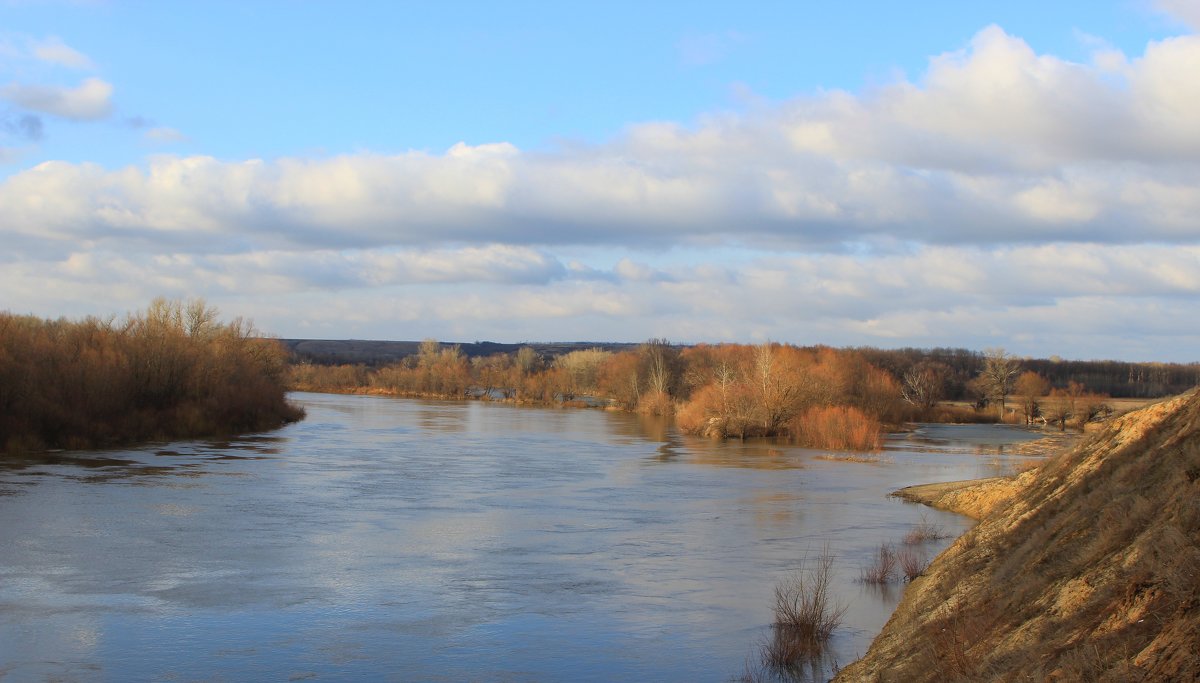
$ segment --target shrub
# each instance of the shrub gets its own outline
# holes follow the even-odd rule
[[[845,606],[832,604],[829,591],[832,578],[833,557],[826,545],[812,567],[795,572],[784,579],[775,589],[774,621],[772,637],[763,647],[763,661],[775,668],[788,668],[804,661],[820,657],[830,637],[839,624],[846,610]]]
[[[871,584],[884,584],[890,582],[895,574],[897,563],[897,555],[891,544],[884,543],[879,546],[872,564],[860,569],[860,582]]]
[[[928,561],[922,551],[907,547],[900,550],[898,554],[898,561],[900,568],[905,580],[910,582],[922,574],[928,566]]]
[[[858,450],[869,451],[878,450],[880,446],[882,426],[880,422],[856,408],[848,406],[813,407],[792,419],[788,426],[788,432],[796,442],[806,447],[833,450]]]
[[[261,338],[252,326],[238,319],[224,325],[216,320],[216,311],[198,300],[186,304],[158,299],[148,309],[121,322],[94,319],[53,321],[0,313],[0,443],[8,451],[106,446],[150,439],[208,436],[269,429],[300,418],[303,412],[286,402],[284,380],[286,354],[277,341]]]
[[[674,404],[672,398],[666,392],[658,391],[652,391],[642,395],[639,400],[636,409],[638,413],[653,415],[671,415],[674,411]]]

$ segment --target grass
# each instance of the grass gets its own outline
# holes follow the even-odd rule
[[[893,462],[889,457],[882,456],[866,453],[828,453],[814,456],[814,459],[818,460],[838,462],[850,462],[872,464],[888,464]]]
[[[929,541],[944,539],[949,537],[942,526],[938,524],[930,523],[923,514],[920,523],[913,526],[903,539],[903,543],[910,546],[923,544]]]
[[[898,561],[900,572],[906,581],[910,582],[921,575],[928,566],[929,562],[926,558],[924,553],[916,549],[907,546],[898,552]]]

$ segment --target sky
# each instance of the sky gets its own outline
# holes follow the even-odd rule
[[[777,342],[841,346],[1002,348],[1023,356],[1196,362],[1200,356],[1200,0],[761,2],[157,2],[0,0],[0,310],[46,317],[123,316],[156,298],[203,298],[227,317],[248,317],[266,333],[288,338],[567,341]]]

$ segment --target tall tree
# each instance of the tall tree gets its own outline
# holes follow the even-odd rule
[[[936,361],[925,360],[915,364],[904,373],[901,390],[904,400],[920,409],[929,409],[936,405],[943,397],[947,377],[950,373],[950,368],[944,364]]]
[[[1007,353],[1003,348],[994,348],[985,351],[984,365],[979,377],[980,382],[988,400],[998,406],[998,414],[1002,420],[1005,413],[1005,403],[1007,396],[1011,393],[1016,378],[1020,370],[1020,364],[1016,357]]]

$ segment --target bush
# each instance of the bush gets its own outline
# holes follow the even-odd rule
[[[885,584],[891,581],[895,575],[897,563],[897,555],[891,544],[884,543],[879,546],[872,564],[860,569],[860,582],[870,584]]]
[[[146,310],[121,322],[88,318],[77,322],[0,314],[0,443],[7,451],[96,447],[153,439],[218,435],[267,429],[301,418],[303,412],[286,401],[284,384],[285,352],[276,341],[259,337],[252,326],[238,319],[224,325],[216,320],[216,311],[197,300],[186,305],[159,299]]]
[[[867,415],[857,408],[846,406],[831,406],[808,409],[790,421],[788,431],[792,438],[801,445],[812,448],[835,450],[854,450],[871,451],[880,449],[882,426],[879,421]]]
[[[909,547],[900,550],[898,554],[898,561],[901,572],[905,580],[910,582],[922,574],[929,564],[923,552]]]
[[[833,556],[825,546],[812,569],[801,570],[785,578],[775,589],[774,621],[772,638],[763,648],[763,660],[773,667],[788,668],[804,661],[820,657],[830,637],[839,624],[846,610],[845,606],[832,604],[829,592],[832,576]]]

